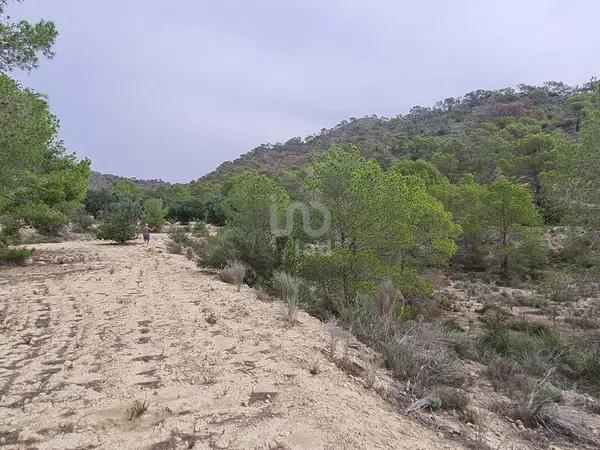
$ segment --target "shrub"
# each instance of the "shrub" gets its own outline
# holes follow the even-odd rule
[[[458,412],[463,412],[466,408],[469,403],[469,399],[467,395],[461,390],[449,387],[443,387],[435,390],[435,396],[441,400],[441,408],[447,410],[454,410]]]
[[[514,407],[509,410],[509,414],[512,418],[520,420],[528,427],[535,427],[544,423],[544,419],[548,412],[549,406],[562,400],[562,394],[548,382],[553,372],[551,368],[542,378],[529,380],[519,396],[519,401]]]
[[[521,367],[515,362],[507,358],[497,357],[490,362],[485,369],[484,373],[490,381],[494,390],[504,392],[511,396],[516,392],[521,390],[524,388],[526,381],[526,377]]]
[[[67,221],[66,215],[62,212],[43,203],[33,203],[22,206],[18,211],[18,214],[25,218],[25,223],[33,227],[42,233],[48,235],[54,235],[64,226]]]
[[[280,266],[280,253],[274,241],[267,235],[263,233],[249,233],[237,228],[228,227],[219,231],[216,236],[212,236],[202,241],[199,245],[199,265],[211,267],[223,267],[229,260],[238,260],[248,268],[247,279],[250,285],[259,282],[263,283],[271,279],[274,271]]]
[[[168,234],[170,239],[174,242],[179,243],[177,244],[185,245],[189,244],[190,240],[191,240],[187,234],[187,233],[184,228],[178,227],[172,227]]]
[[[246,274],[246,267],[239,261],[235,260],[229,262],[226,267],[221,270],[220,275],[223,280],[233,283],[236,287],[237,291],[239,292],[244,279]]]
[[[33,254],[33,250],[22,248],[10,248],[3,246],[0,242],[0,264],[5,264],[14,265],[25,266],[27,261]]]
[[[135,239],[137,235],[137,222],[139,214],[139,206],[135,202],[125,199],[118,202],[111,203],[106,211],[101,213],[101,218],[103,222],[97,229],[97,238],[104,240],[111,240],[120,243]]]
[[[183,249],[182,245],[178,243],[171,240],[168,240],[166,244],[166,248],[167,252],[174,254],[181,254],[183,253]]]
[[[148,409],[149,405],[146,400],[142,401],[136,399],[130,407],[126,410],[126,416],[129,421],[132,421],[142,416]]]
[[[196,236],[200,237],[204,237],[208,236],[208,231],[206,227],[206,223],[203,221],[196,221],[193,228],[193,232]]]
[[[281,298],[286,307],[286,320],[290,326],[296,322],[298,311],[298,302],[299,282],[296,277],[284,272],[279,272],[275,274],[275,282],[279,290]]]

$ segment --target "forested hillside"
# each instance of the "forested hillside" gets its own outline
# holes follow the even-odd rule
[[[151,179],[153,180],[146,179],[128,178],[120,176],[100,173],[98,172],[92,171],[90,175],[89,186],[90,190],[99,190],[112,187],[116,183],[122,181],[130,181],[143,189],[169,186],[171,183],[158,179]]]
[[[292,192],[296,192],[304,174],[304,170],[315,154],[335,144],[344,147],[355,145],[364,157],[376,160],[386,168],[396,159],[427,160],[452,181],[458,181],[466,173],[472,173],[477,181],[490,182],[499,171],[529,184],[535,189],[537,202],[542,202],[538,175],[548,167],[547,154],[577,136],[585,114],[584,109],[594,85],[593,80],[580,87],[572,87],[560,82],[548,82],[541,86],[519,85],[518,89],[508,88],[494,91],[480,90],[470,92],[459,98],[447,98],[436,103],[434,107],[414,107],[408,114],[390,118],[371,116],[344,120],[331,129],[323,129],[317,134],[303,138],[295,137],[284,143],[263,144],[232,162],[225,162],[214,172],[200,178],[196,184],[221,183],[231,174],[252,168],[272,175]]]

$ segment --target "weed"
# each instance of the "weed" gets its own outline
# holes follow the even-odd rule
[[[146,400],[142,401],[136,399],[130,407],[126,410],[126,416],[129,421],[132,421],[142,416],[148,409],[149,405]]]

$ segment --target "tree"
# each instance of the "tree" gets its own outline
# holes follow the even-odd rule
[[[509,259],[509,251],[516,245],[511,239],[518,239],[515,232],[519,226],[539,226],[542,222],[539,212],[533,202],[532,194],[525,188],[501,176],[497,181],[488,186],[484,199],[486,217],[489,224],[495,231],[496,237],[494,241],[500,263],[500,271],[504,279],[508,279],[510,274]]]
[[[542,191],[541,177],[551,164],[553,159],[554,140],[553,136],[547,134],[537,133],[522,138],[516,141],[512,153],[503,161],[503,165],[511,175],[522,177],[529,185],[533,193],[536,205],[541,206],[545,205],[545,196]]]
[[[101,213],[102,224],[97,228],[97,238],[104,240],[110,240],[121,244],[134,239],[138,233],[138,218],[140,213],[138,204],[128,199],[124,199],[110,204],[106,210]]]
[[[131,200],[135,202],[140,202],[143,196],[143,193],[140,187],[135,183],[129,180],[124,180],[122,181],[118,181],[113,185],[113,189],[116,195],[121,199],[127,199]]]
[[[457,257],[462,258],[466,266],[471,269],[481,269],[485,267],[485,259],[487,255],[486,240],[488,225],[485,207],[485,200],[487,191],[484,185],[476,183],[473,176],[467,176],[459,183],[446,186],[443,191],[438,190],[438,197],[444,204],[447,210],[453,214],[453,220],[461,226],[462,233],[458,243],[460,249],[457,253]]]
[[[194,220],[205,220],[206,212],[204,205],[200,200],[190,198],[186,199],[175,200],[168,208],[166,214],[168,218],[179,222],[182,224],[186,224]]]
[[[148,223],[150,227],[158,229],[164,224],[166,211],[164,205],[163,199],[154,198],[150,198],[145,200],[143,204],[141,216],[141,223]]]
[[[283,188],[270,178],[255,171],[247,171],[234,178],[228,193],[223,203],[226,227],[208,244],[211,250],[206,256],[207,261],[213,260],[213,264],[221,265],[228,260],[236,259],[246,264],[250,268],[248,276],[251,282],[269,282],[274,271],[281,265],[281,253],[282,249],[277,239],[276,232],[272,226],[271,213],[278,223],[284,217],[286,209],[290,203],[289,197]]]
[[[66,221],[65,213],[71,202],[81,202],[85,196],[90,170],[88,160],[78,161],[73,154],[66,153],[61,142],[57,140],[58,122],[49,112],[46,100],[40,95],[21,87],[14,81],[4,75],[0,75],[0,166],[0,213],[21,225],[26,224],[48,232],[54,231]]]
[[[57,35],[58,34],[53,23],[42,20],[34,24],[28,22],[23,20],[17,23],[10,23],[5,15],[5,8],[8,0],[2,0],[0,3],[0,73],[5,73],[17,69],[29,71],[37,67],[40,55],[51,59],[54,55],[52,48]]]
[[[66,153],[61,143],[57,138],[58,122],[48,109],[48,105],[44,97],[30,90],[22,88],[18,83],[8,77],[5,73],[15,69],[29,71],[36,67],[40,56],[52,57],[52,45],[56,36],[54,25],[50,22],[41,21],[33,25],[25,21],[11,24],[4,14],[7,1],[0,0],[0,212],[5,232],[8,228],[17,233],[21,225],[29,225],[47,233],[54,232],[67,221],[67,217],[84,198],[89,175],[89,160],[77,161],[74,155]]]
[[[99,216],[100,212],[106,209],[110,203],[117,201],[117,197],[112,188],[103,188],[99,190],[88,189],[87,194],[85,200],[85,207],[87,211],[95,217]]]
[[[334,252],[330,255],[310,257],[305,266],[305,274],[317,275],[318,271],[310,270],[316,257],[321,265],[328,262],[337,267],[332,271],[338,274],[345,302],[350,301],[363,284],[376,285],[378,279],[385,276],[397,281],[404,293],[415,293],[415,286],[422,286],[419,280],[405,276],[408,271],[415,275],[415,269],[429,266],[446,264],[456,249],[455,243],[461,228],[454,224],[441,203],[428,192],[422,179],[413,175],[406,175],[397,169],[383,170],[376,162],[363,159],[356,149],[345,151],[334,147],[319,158],[314,167],[314,176],[307,181],[307,188],[312,198],[322,203],[331,216],[331,225],[326,237],[330,239]]]
[[[290,203],[290,198],[286,191],[272,179],[255,171],[247,171],[235,178],[226,198],[222,205],[227,225],[235,227],[250,233],[259,232],[274,235],[271,226],[271,213],[273,212],[277,219],[281,219]]]

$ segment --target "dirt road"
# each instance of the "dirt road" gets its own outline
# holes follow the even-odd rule
[[[327,356],[327,331],[319,321],[301,312],[297,326],[286,328],[280,303],[257,300],[254,290],[244,286],[239,294],[234,287],[200,271],[182,256],[166,254],[163,247],[165,237],[157,234],[149,251],[141,245],[115,246],[93,241],[38,245],[36,260],[26,268],[0,268],[0,444],[13,448],[143,448],[147,449],[202,448],[456,448],[456,443],[442,440],[437,434],[400,414],[374,390],[365,388],[363,381],[338,368]],[[128,420],[135,400],[149,407],[139,418]]]

